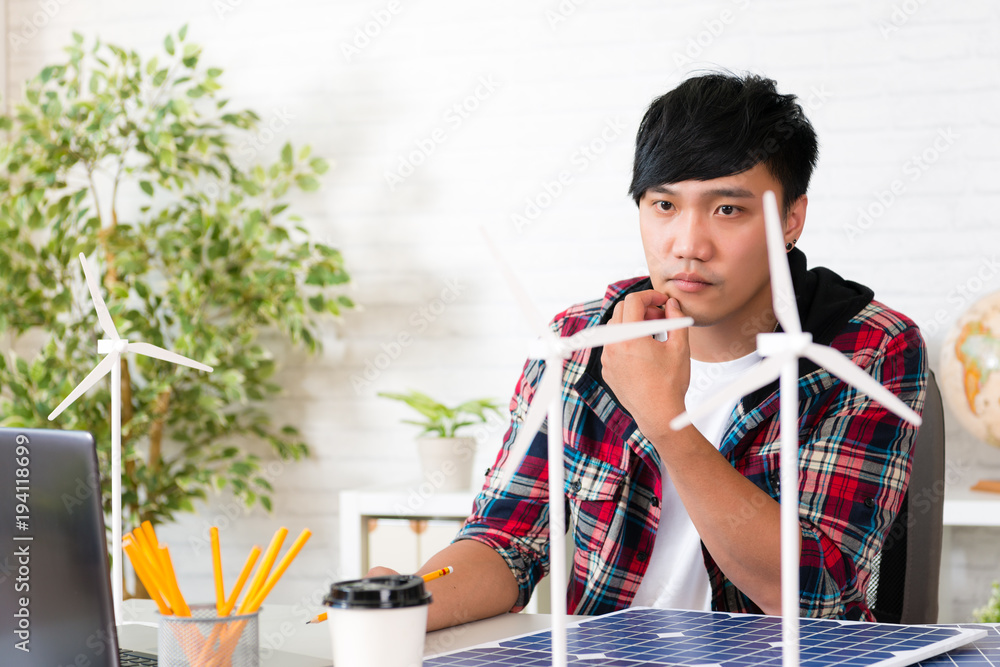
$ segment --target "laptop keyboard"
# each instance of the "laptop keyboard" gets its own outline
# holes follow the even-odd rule
[[[157,658],[155,655],[122,649],[119,649],[119,663],[121,667],[157,667],[158,663]]]

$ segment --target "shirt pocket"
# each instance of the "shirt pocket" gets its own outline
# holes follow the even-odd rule
[[[567,452],[568,462],[566,473],[566,494],[575,547],[577,551],[599,554],[604,557],[612,552],[619,541],[625,512],[621,506],[628,474],[600,459],[577,452]]]

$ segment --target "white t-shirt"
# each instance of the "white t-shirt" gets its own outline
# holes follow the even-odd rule
[[[632,604],[638,606],[703,610],[711,610],[711,591],[702,553],[700,538],[661,460],[662,493],[661,498],[661,514],[656,538],[647,569]],[[732,361],[713,363],[691,360],[691,374],[689,388],[685,396],[685,406],[689,410],[752,369],[762,358],[755,352]],[[733,401],[694,421],[696,429],[718,449],[721,444],[721,440],[737,401]]]

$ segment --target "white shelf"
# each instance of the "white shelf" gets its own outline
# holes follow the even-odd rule
[[[1000,526],[1000,494],[985,492],[971,491],[967,485],[950,487],[946,488],[943,512],[943,525],[948,526]]]
[[[366,522],[368,518],[431,519],[463,520],[470,514],[477,491],[470,490],[458,492],[435,492],[426,482],[414,481],[413,483],[378,486],[340,492],[340,549],[342,574],[346,578],[357,578],[363,575],[364,542],[366,538]]]

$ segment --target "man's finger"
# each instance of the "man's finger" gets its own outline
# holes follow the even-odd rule
[[[681,308],[679,302],[676,298],[671,297],[667,302],[665,307],[665,311],[667,319],[686,317]],[[674,343],[686,347],[688,343],[689,328],[685,327],[670,332],[669,340],[677,342]]]
[[[666,303],[668,297],[654,290],[646,290],[627,295],[623,302],[623,322],[643,321],[649,319],[659,319],[664,316],[658,308]]]

